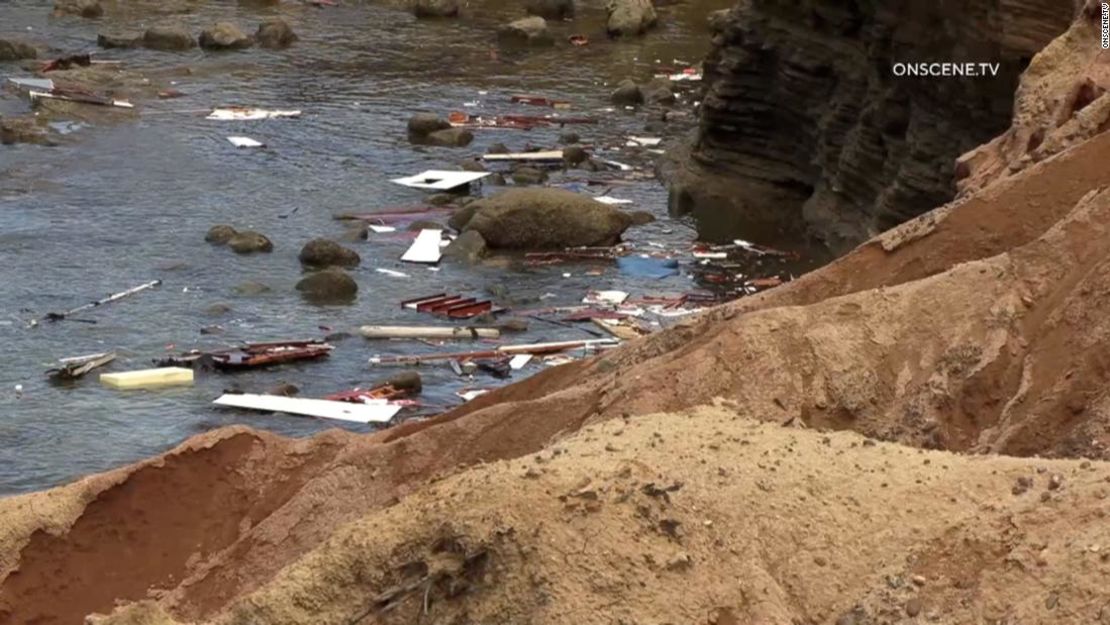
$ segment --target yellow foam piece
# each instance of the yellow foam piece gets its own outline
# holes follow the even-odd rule
[[[129,389],[152,388],[179,385],[189,385],[193,383],[194,377],[192,369],[176,367],[159,368],[113,373],[105,373],[100,375],[101,384],[118,389]]]

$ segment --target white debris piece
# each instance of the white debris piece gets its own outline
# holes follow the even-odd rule
[[[405,262],[428,263],[438,263],[441,257],[441,248],[440,243],[442,236],[442,231],[437,229],[425,229],[420,231],[416,239],[410,247],[400,259]]]
[[[662,138],[652,137],[647,137],[631,136],[626,143],[626,147],[653,147],[658,145],[662,142]]]
[[[226,394],[213,401],[217,405],[316,417],[360,423],[388,423],[402,408],[385,400],[370,400],[360,403],[315,399],[294,398],[270,395],[242,394]]]
[[[230,107],[226,108],[216,108],[205,118],[209,120],[222,121],[249,121],[279,118],[286,118],[299,117],[303,112],[299,110],[268,110],[256,108],[240,107]]]
[[[402,272],[384,268],[376,268],[377,272],[393,277],[402,278],[406,278],[410,276]]]
[[[390,226],[370,224],[368,227],[371,230],[376,233],[389,233],[394,232],[398,229],[396,227]]]
[[[258,148],[265,147],[265,144],[251,138],[243,136],[230,136],[226,138],[231,144],[238,148]]]
[[[515,356],[510,360],[509,365],[512,370],[520,370],[530,362],[533,358],[533,354],[520,354]]]
[[[590,291],[582,301],[584,304],[604,304],[619,305],[623,303],[630,295],[626,292],[615,290],[608,290],[604,291]]]
[[[394,179],[390,182],[413,188],[447,191],[468,184],[490,175],[490,172],[445,171],[436,170],[429,170],[414,176]]]

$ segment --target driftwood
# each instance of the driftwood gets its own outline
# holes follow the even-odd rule
[[[75,314],[111,303],[162,284],[162,280],[153,280],[153,281],[134,287],[125,291],[110,295],[100,300],[95,301],[64,312],[54,312],[48,313],[40,320],[35,320],[30,323],[31,327],[37,326],[41,321],[59,321],[70,317]]]

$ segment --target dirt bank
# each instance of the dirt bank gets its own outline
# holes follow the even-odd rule
[[[158,459],[49,492],[0,501],[0,623],[69,623],[122,602],[152,599],[111,623],[214,622],[221,623],[348,623],[365,612],[364,622],[534,622],[879,623],[935,617],[940,622],[1109,622],[1106,503],[1110,429],[1110,321],[1110,147],[1096,113],[1107,110],[1094,22],[1085,16],[1032,67],[1009,136],[1040,126],[1042,142],[1002,141],[966,163],[960,199],[879,237],[807,277],[589,361],[558,367],[439,417],[363,438],[337,433],[297,443],[237,428],[207,434]],[[1045,81],[1041,72],[1052,66],[1087,67],[1090,71]],[[998,455],[1051,455],[1073,460],[1033,460]]]

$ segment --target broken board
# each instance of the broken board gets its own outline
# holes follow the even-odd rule
[[[405,262],[426,263],[438,263],[441,257],[441,249],[442,231],[437,229],[425,229],[420,231],[416,239],[407,251],[402,255],[401,260]]]
[[[299,110],[268,110],[255,108],[241,107],[216,108],[205,118],[209,120],[224,121],[251,121],[278,118],[286,118],[299,117],[303,112]]]
[[[480,158],[487,161],[559,161],[563,160],[563,150],[550,150],[544,151],[517,153],[485,154]]]
[[[176,367],[161,368],[112,373],[105,373],[100,375],[100,380],[104,385],[121,390],[140,389],[146,389],[180,385],[192,385],[194,377],[192,369]]]
[[[490,172],[447,171],[435,170],[429,170],[414,176],[394,179],[390,182],[413,188],[446,191],[469,184],[490,175]]]
[[[371,423],[387,423],[401,410],[400,406],[392,405],[384,401],[369,403],[357,403],[317,399],[294,398],[271,395],[243,394],[226,394],[213,401],[215,405],[323,418],[364,424]]]

